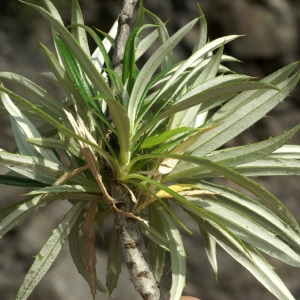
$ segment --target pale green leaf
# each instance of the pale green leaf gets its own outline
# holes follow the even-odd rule
[[[22,90],[28,92],[29,95],[58,117],[64,117],[63,108],[68,109],[63,103],[59,101],[49,93],[45,90],[28,79],[24,77],[17,74],[6,72],[0,72],[0,78],[6,80],[10,82],[15,86],[21,86]]]
[[[51,266],[54,261],[61,250],[63,245],[68,237],[71,230],[77,218],[81,212],[85,205],[85,202],[77,202],[66,215],[58,227],[53,230],[51,235],[40,251],[35,258],[34,262],[25,276],[24,280],[16,296],[16,300],[23,300],[27,299],[33,290],[40,281],[44,276]]]
[[[242,81],[245,77],[238,75],[223,75],[212,79],[204,83],[200,86],[198,86],[191,90],[183,96],[180,102],[175,104],[162,112],[140,129],[136,135],[135,139],[136,138],[163,119],[169,117],[178,112],[189,108],[202,103],[210,101],[217,101],[229,95],[233,96],[237,93],[248,90],[255,89],[268,89],[273,88],[268,84],[259,82],[247,81]],[[234,122],[235,118],[231,118],[231,121]],[[211,134],[208,135],[211,137]]]
[[[300,256],[295,252],[284,242],[280,238],[280,232],[276,233],[271,232],[263,226],[259,224],[241,211],[235,210],[221,203],[215,199],[199,199],[192,197],[187,197],[188,200],[192,201],[197,205],[206,209],[226,226],[242,240],[271,256],[284,262],[285,263],[295,267],[300,267]]]
[[[280,148],[274,151],[269,157],[275,157],[291,159],[300,159],[300,146],[298,145],[285,145]]]
[[[53,126],[59,130],[61,134],[62,133],[69,136],[81,141],[88,145],[89,145],[96,151],[100,154],[108,161],[110,161],[116,164],[116,162],[107,151],[105,151],[98,145],[78,134],[77,134],[72,130],[66,127],[58,121],[50,116],[41,109],[35,105],[24,98],[18,95],[6,88],[0,85],[0,90],[7,94],[33,111],[38,115],[48,122],[48,124]]]
[[[291,159],[277,158],[271,158],[267,157],[267,158],[262,159],[252,162],[236,166],[235,169],[240,173],[246,176],[253,176],[257,177],[262,176],[289,176],[293,175],[300,176],[300,160]]]
[[[71,29],[72,34],[78,42],[79,44],[86,53],[90,56],[90,51],[89,47],[86,33],[84,29],[76,26]],[[77,0],[72,0],[72,6],[71,23],[74,24],[84,24],[84,22],[81,10],[79,4]]]
[[[200,181],[199,184],[205,189],[209,191],[214,193],[214,201],[217,201],[234,211],[239,211],[243,215],[247,216],[271,232],[277,235],[281,239],[285,241],[295,249],[300,248],[300,237],[298,233],[290,226],[279,217],[273,213],[268,209],[257,201],[250,198],[243,194],[223,186],[213,184],[208,182]]]
[[[26,140],[26,136],[18,124],[12,116],[10,116],[11,127],[12,127],[14,138],[20,154],[32,156],[36,156],[36,154],[31,146]]]
[[[159,31],[155,30],[145,37],[139,42],[135,52],[135,57],[136,61],[148,50],[158,37],[158,32]]]
[[[156,244],[168,251],[170,251],[169,248],[167,240],[165,237],[151,226],[147,226],[144,222],[139,222],[142,232],[147,238],[151,240]]]
[[[135,120],[139,103],[142,101],[143,94],[155,71],[164,59],[167,54],[173,49],[194,25],[197,21],[197,18],[186,25],[172,36],[164,44],[159,47],[143,67],[140,72],[136,80],[130,97],[128,111],[128,115],[131,120]],[[131,128],[132,134],[130,135],[134,135],[134,128]]]
[[[111,234],[110,245],[108,254],[107,265],[106,285],[109,293],[110,295],[116,287],[119,279],[119,276],[121,272],[121,268],[123,259],[122,250],[119,238],[119,234],[118,233],[114,226],[114,228]]]
[[[193,50],[193,54],[194,53],[198,50],[206,45],[207,41],[207,24],[205,16],[201,8],[199,2],[198,5],[198,10],[200,18],[199,19],[200,24],[199,25],[199,29],[196,42],[195,43]]]
[[[223,119],[227,116],[231,116],[234,111],[241,109],[248,103],[254,101],[252,100],[257,98],[262,99],[267,99],[271,91],[265,90],[253,90],[251,91],[247,91],[240,94],[224,105],[215,113],[211,119],[211,121],[215,121]],[[263,82],[268,83],[275,85],[281,84],[290,76],[300,63],[296,62],[276,71],[263,79]],[[276,102],[275,107],[279,102]]]
[[[170,216],[164,209],[164,208],[157,203],[153,203],[156,207],[158,213],[164,226],[169,246],[170,250],[171,261],[172,281],[172,286],[170,292],[170,300],[179,300],[182,294],[182,292],[185,286],[186,272],[186,256],[184,248],[180,233],[178,229]]]
[[[297,83],[299,79],[299,74],[294,75],[277,86],[277,87],[281,89],[280,91],[273,89],[267,89],[258,97],[250,97],[247,102],[242,107],[238,107],[225,118],[220,120],[222,123],[217,127],[202,136],[200,141],[196,142],[192,147],[188,149],[193,155],[201,157],[220,147],[222,145],[236,136],[265,116],[265,114],[271,110],[285,98],[286,98]],[[230,101],[235,101],[234,99]]]
[[[217,162],[227,167],[233,167],[239,165],[245,164],[250,162],[254,162],[266,156],[275,157],[272,153],[279,148],[289,141],[300,129],[300,124],[294,128],[285,132],[278,136],[256,143],[235,147],[227,148],[220,150],[215,151],[207,155],[206,158],[213,162]],[[201,167],[196,168],[196,165],[187,163],[184,165],[179,163],[174,170],[174,174],[181,171],[181,168],[186,169],[190,169],[189,174],[194,177],[201,178],[216,176],[210,170],[204,169]],[[286,158],[296,158],[294,153],[291,157],[290,155]],[[280,157],[278,152],[277,158],[283,158],[285,157]],[[267,168],[265,171],[268,172]],[[197,142],[196,140],[193,142]]]
[[[32,137],[41,137],[40,133],[39,132],[32,123],[17,107],[11,100],[8,95],[1,91],[0,92],[1,97],[4,105],[8,112],[9,112],[10,116],[14,118],[17,124],[23,132],[25,136],[29,138]],[[50,160],[54,162],[59,163],[58,159],[52,150],[38,147],[34,148],[46,159]],[[24,139],[23,138],[23,143],[25,143]]]
[[[267,261],[252,247],[250,245],[244,244],[247,248],[247,253],[228,233],[218,226],[210,222],[205,222],[199,219],[197,220],[198,224],[203,227],[203,229],[209,232],[211,236],[213,236],[217,243],[230,255],[250,272],[252,273],[254,277],[279,299],[282,300],[295,300],[287,288],[282,281],[274,271],[273,267],[269,265]]]
[[[60,164],[41,158],[10,153],[2,150],[0,152],[0,160],[1,164],[16,172],[26,176],[32,179],[49,184],[53,184],[58,178],[70,170]],[[43,180],[47,178],[46,182]]]
[[[216,253],[216,243],[214,239],[209,235],[207,231],[203,230],[203,229],[200,225],[199,227],[201,234],[201,238],[204,244],[205,250],[209,261],[215,274],[216,278],[218,278],[218,269]]]
[[[45,205],[48,201],[47,197],[36,196],[36,197],[22,201],[21,205],[17,203],[17,207],[15,207],[13,211],[0,221],[0,238],[15,226],[19,224],[23,219],[27,217],[32,213],[36,211],[41,207]]]
[[[152,13],[148,10],[144,10],[147,14],[154,22],[157,26],[157,30],[159,38],[160,45],[162,45],[169,39],[169,35],[167,29],[165,25],[159,17]],[[174,62],[172,52],[168,52],[161,63],[161,70],[164,70],[168,68],[174,64]]]

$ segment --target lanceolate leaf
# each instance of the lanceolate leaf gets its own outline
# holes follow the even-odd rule
[[[201,137],[201,142],[196,143],[188,150],[195,155],[201,157],[207,154],[221,146],[225,143],[233,138],[260,119],[265,116],[265,114],[273,108],[285,98],[299,81],[299,73],[289,78],[276,87],[281,88],[280,92],[274,89],[267,89],[261,96],[248,99],[248,101],[242,108],[238,108],[225,118],[220,120],[222,124]]]
[[[164,59],[166,54],[170,52],[179,42],[183,37],[194,25],[197,21],[197,18],[186,25],[180,30],[176,33],[165,43],[154,53],[141,70],[135,82],[132,92],[130,96],[128,111],[128,115],[130,120],[134,120],[137,115],[137,108],[142,98],[145,89],[151,79],[153,74]],[[132,128],[132,136],[134,133]]]
[[[281,240],[280,235],[271,232],[262,226],[258,224],[253,220],[242,212],[237,210],[233,210],[232,207],[228,207],[220,203],[214,199],[200,200],[193,197],[188,197],[189,200],[204,208],[204,207],[215,216],[242,240],[273,257],[295,267],[300,267],[300,256],[291,249],[286,243]]]
[[[256,160],[258,161],[243,164],[236,167],[235,166],[235,170],[246,176],[253,176],[257,177],[262,176],[288,176],[295,175],[300,176],[300,161],[292,159],[272,158],[268,158]]]
[[[300,129],[300,124],[294,128],[276,137],[270,138],[266,140],[256,143],[237,147],[228,148],[216,151],[209,154],[206,158],[213,162],[217,162],[227,167],[232,167],[241,165],[253,162],[253,164],[259,166],[259,163],[256,163],[256,161],[267,156],[277,157],[271,153],[276,150],[282,146],[290,140]],[[189,165],[188,166],[190,176],[193,172],[193,177],[202,178],[213,176],[211,171],[203,168],[204,167],[197,167],[193,164],[184,163]],[[286,168],[281,168],[281,174],[279,174],[280,170],[278,168],[272,168],[271,163],[272,160],[270,160],[270,169],[265,167],[264,171],[271,174],[273,169],[273,171],[277,171],[277,175],[282,175],[286,174],[286,171],[289,170],[297,175],[297,171],[296,164],[294,170],[289,167],[293,164],[286,160],[283,160],[281,166],[285,163],[287,163]],[[183,170],[180,168],[187,169],[185,164],[179,164],[174,168],[173,175]],[[290,154],[287,158],[289,159],[296,158],[294,153],[293,157]],[[242,166],[239,170],[244,174]],[[278,155],[278,159],[285,158]],[[260,171],[262,175],[263,173],[262,167]],[[249,167],[249,169],[249,175],[251,172]],[[254,170],[252,167],[252,172]],[[277,159],[277,163],[279,162]]]
[[[81,214],[77,219],[70,233],[69,238],[70,253],[79,273],[83,276],[83,277],[88,283],[88,278],[86,272],[86,264],[85,257],[80,229],[81,223],[83,219],[83,213],[81,213]],[[107,294],[108,292],[105,286],[98,280],[97,281],[96,288],[100,291]]]
[[[19,177],[7,175],[0,175],[0,184],[11,185],[11,186],[30,187],[44,187],[45,185],[45,184],[35,180],[32,180],[28,178]]]
[[[89,55],[90,55],[90,52],[87,37],[86,33],[84,29],[79,27],[72,27],[72,34],[78,42],[84,51]],[[81,10],[77,0],[72,0],[72,16],[71,20],[72,24],[84,24],[84,22]]]
[[[77,218],[81,212],[85,205],[85,202],[77,202],[67,214],[63,220],[58,226],[57,228],[53,230],[52,234],[41,250],[37,255],[34,262],[27,273],[21,286],[16,296],[16,300],[26,300],[33,290],[40,281],[51,266],[54,261],[61,250],[64,243],[68,237],[71,230]]]
[[[99,72],[96,67],[74,38],[66,28],[50,14],[45,10],[38,6],[25,2],[28,5],[32,7],[41,13],[51,24],[59,34],[61,38],[75,57],[83,70],[88,77],[91,82],[98,91],[98,92],[106,96],[104,98],[107,103],[110,109],[110,114],[116,129],[120,147],[120,158],[121,162],[125,164],[128,163],[130,157],[129,140],[129,130],[130,128],[129,119],[126,112],[121,104],[117,102],[112,92],[103,76]]]
[[[200,166],[201,165],[210,169],[214,172],[223,176],[231,180],[236,183],[241,187],[246,189],[256,196],[265,201],[275,210],[277,214],[282,216],[286,222],[292,225],[296,231],[300,232],[299,224],[295,219],[292,214],[282,202],[272,194],[261,186],[255,182],[237,172],[233,170],[220,165],[201,158],[182,155],[180,159],[187,161],[194,161],[194,163],[198,162]],[[191,177],[186,173],[184,175],[185,170],[181,175],[180,178],[184,178],[186,176]],[[171,181],[175,179],[170,176],[170,177],[167,179]],[[178,174],[174,175],[178,177]]]
[[[186,267],[186,256],[179,231],[172,219],[164,209],[157,203],[155,203],[156,208],[158,213],[165,228],[168,242],[170,249],[171,262],[172,278],[172,285],[170,293],[170,300],[179,300],[181,296],[183,289],[185,285]]]
[[[15,85],[19,86],[21,87],[23,91],[27,91],[30,95],[34,99],[36,100],[46,108],[57,116],[60,117],[64,117],[63,111],[62,108],[67,108],[63,103],[59,101],[49,93],[45,90],[28,79],[20,75],[8,72],[0,72],[0,78],[9,81]]]
[[[300,248],[300,237],[298,233],[292,227],[287,225],[280,217],[276,215],[264,206],[258,202],[250,198],[243,194],[223,186],[213,184],[208,182],[200,181],[199,183],[201,187],[215,193],[213,197],[215,202],[216,201],[235,211],[239,211],[243,215],[247,216],[253,220],[257,224],[259,224],[266,228],[271,232],[277,235],[281,239],[285,241],[294,248]]]
[[[171,116],[175,113],[189,108],[207,101],[216,101],[221,98],[227,95],[233,95],[239,92],[247,90],[256,89],[270,89],[270,85],[262,83],[249,81],[243,82],[239,79],[237,80],[233,80],[234,75],[224,75],[224,79],[228,77],[229,81],[226,85],[223,80],[218,77],[213,79],[208,83],[212,85],[203,91],[204,86],[195,88],[200,91],[193,93],[193,91],[189,92],[190,96],[189,98],[187,93],[184,100],[172,106],[161,113],[157,117],[153,119],[143,127],[140,130],[135,137],[139,137],[142,133],[142,132],[146,131],[160,121],[166,118]],[[219,81],[219,86],[214,84],[218,84]],[[206,82],[205,85],[209,85]]]
[[[0,238],[25,218],[29,215],[34,212],[39,208],[45,205],[45,204],[48,200],[47,197],[36,196],[36,197],[27,200],[22,202],[17,208],[3,219],[2,220],[0,224]]]
[[[216,252],[216,242],[210,234],[200,226],[199,228],[201,233],[201,237],[204,244],[205,250],[209,261],[212,267],[216,277],[217,280],[218,276],[218,270]]]
[[[111,235],[109,251],[107,263],[107,268],[106,285],[109,293],[111,294],[116,287],[119,279],[119,276],[121,272],[122,263],[123,259],[122,250],[119,238],[119,236],[116,230],[114,229]]]
[[[26,137],[41,137],[40,133],[38,131],[29,119],[15,106],[7,94],[0,92],[3,104],[9,113],[15,120],[15,121]],[[35,147],[38,152],[46,159],[50,160],[54,162],[59,163],[59,161],[51,149],[46,149],[38,147]]]
[[[261,283],[272,293],[281,300],[295,300],[287,288],[278,276],[274,271],[273,267],[269,265],[265,259],[253,248],[249,245],[245,244],[247,248],[249,255],[245,254],[245,252],[243,248],[225,232],[220,227],[214,226],[208,222],[205,222],[199,219],[198,224],[211,234],[219,245],[226,251],[236,260],[252,273],[258,280]]]

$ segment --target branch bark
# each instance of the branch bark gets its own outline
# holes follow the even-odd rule
[[[141,230],[137,220],[129,217],[122,213],[116,212],[115,219],[115,226],[119,234],[124,260],[128,269],[130,279],[135,287],[135,288],[140,294],[144,300],[162,300],[165,298],[161,295],[159,286],[150,267],[147,256],[147,252]],[[114,180],[111,185],[111,196],[121,202],[118,208],[125,212],[132,212],[133,204],[129,191],[120,183]]]
[[[116,212],[115,219],[115,226],[120,237],[121,244],[124,260],[127,266],[130,278],[133,284],[144,300],[163,300],[164,298],[160,291],[159,286],[151,270],[148,260],[146,247],[140,227],[137,220],[129,217],[119,212]],[[119,74],[117,75],[122,76],[123,59],[127,40],[130,34],[130,26],[134,10],[138,0],[124,0],[121,12],[118,21],[118,31],[116,36],[112,58],[112,63],[114,70]],[[131,212],[133,208],[133,202],[130,194],[126,187],[115,179],[111,179],[109,188],[110,190],[111,196],[119,202],[118,207],[121,211],[127,212]]]
[[[118,19],[118,30],[114,45],[114,49],[112,57],[112,65],[115,71],[121,76],[122,72],[123,60],[126,43],[130,34],[130,27],[133,14],[135,8],[138,2],[138,0],[123,0],[123,3],[121,12]]]

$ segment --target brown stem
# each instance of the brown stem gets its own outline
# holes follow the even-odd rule
[[[124,55],[125,48],[128,38],[130,34],[130,27],[134,9],[138,2],[138,0],[124,0],[123,3],[122,9],[118,19],[118,30],[114,45],[114,49],[112,59],[112,65],[115,71],[121,76],[122,72],[123,59]]]
[[[115,221],[115,225],[118,233],[119,233],[122,249],[124,260],[127,266],[131,281],[144,300],[156,300],[163,299],[163,297],[160,293],[160,289],[151,269],[147,257],[147,252],[141,230],[137,220],[129,217],[124,214],[116,212]],[[119,209],[126,212],[130,212],[133,207],[133,202],[130,194],[126,188],[120,183],[114,180],[111,185],[111,193],[114,198],[122,202],[119,207]]]
[[[115,226],[120,237],[121,244],[124,260],[127,266],[130,278],[133,284],[144,300],[162,300],[165,298],[161,295],[159,286],[152,272],[149,264],[144,240],[138,221],[120,212],[116,211],[115,222]],[[130,34],[130,26],[135,6],[137,5],[138,0],[124,0],[121,13],[118,20],[118,31],[116,36],[112,58],[112,64],[115,71],[121,76],[123,63],[124,53],[127,41]],[[133,202],[130,194],[126,187],[116,180],[112,179],[111,180],[109,189],[112,197],[118,201],[118,209],[124,212],[132,212],[133,206]]]

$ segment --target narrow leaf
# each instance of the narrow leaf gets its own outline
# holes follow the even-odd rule
[[[54,261],[61,250],[64,243],[68,237],[72,227],[76,221],[77,218],[85,205],[85,202],[77,202],[67,214],[57,228],[53,230],[52,234],[41,250],[37,255],[34,262],[27,273],[21,286],[16,296],[16,300],[23,300],[27,299],[33,290],[40,281],[44,276],[51,266]]]
[[[185,285],[186,271],[186,256],[183,245],[181,237],[178,229],[174,223],[172,219],[168,214],[160,205],[157,209],[157,210],[165,229],[168,242],[170,249],[171,260],[172,280],[172,286],[170,292],[170,300],[179,300],[182,294]],[[153,204],[158,206],[157,202]]]

